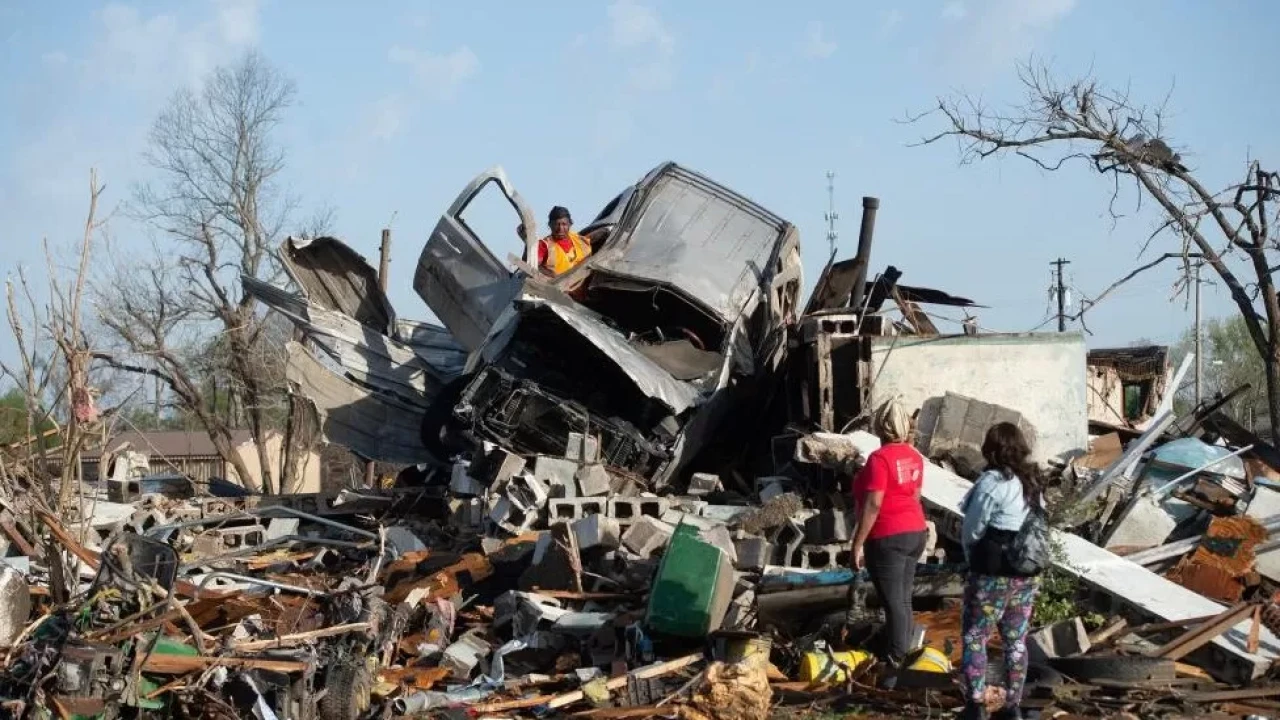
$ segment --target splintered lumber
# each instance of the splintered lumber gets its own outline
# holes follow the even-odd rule
[[[1122,617],[1115,619],[1104,628],[1089,637],[1090,646],[1098,646],[1108,642],[1112,639],[1118,637],[1128,626],[1126,619]]]
[[[701,652],[673,660],[638,669],[628,674],[608,680],[605,684],[606,689],[612,691],[626,687],[630,676],[640,680],[655,678],[674,673],[703,659]],[[548,701],[545,705],[550,709],[555,709],[581,701],[586,698],[583,691],[579,690],[558,696]]]
[[[1239,603],[1211,620],[1193,627],[1165,645],[1158,648],[1151,653],[1154,656],[1177,661],[1207,644],[1237,624],[1252,612],[1252,605],[1248,603]]]
[[[272,639],[237,642],[232,645],[232,650],[240,652],[249,652],[277,648],[289,647],[303,644],[312,640],[341,635],[353,632],[365,632],[372,629],[372,624],[367,622],[358,622],[323,628],[318,630],[287,635]]]
[[[146,672],[168,675],[181,675],[220,666],[248,669],[258,669],[288,674],[305,671],[308,666],[306,662],[257,658],[215,657],[188,655],[152,654],[143,664],[141,669]]]

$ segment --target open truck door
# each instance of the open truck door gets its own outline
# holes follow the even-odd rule
[[[492,204],[495,194],[513,209],[518,223],[524,227],[526,257],[534,257],[533,246],[537,241],[537,230],[533,214],[509,181],[501,167],[494,167],[473,179],[463,190],[437,224],[423,250],[414,276],[414,289],[462,346],[473,351],[483,342],[494,322],[510,305],[519,292],[524,280],[523,276],[506,267],[486,245],[478,230],[481,225],[475,215]],[[516,225],[506,220],[503,224],[509,237],[514,236]],[[493,218],[487,218],[484,226],[491,229]],[[502,242],[499,238],[489,237],[489,241]]]

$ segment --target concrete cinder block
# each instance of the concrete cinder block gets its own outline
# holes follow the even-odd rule
[[[721,480],[718,475],[707,473],[694,473],[690,479],[688,487],[688,494],[695,496],[704,496],[716,492],[723,491],[723,485]]]
[[[611,476],[602,464],[587,464],[577,469],[575,476],[578,494],[583,497],[594,497],[607,495],[611,488]]]
[[[805,521],[805,533],[806,541],[810,544],[830,544],[850,541],[851,517],[843,511],[832,509],[821,512]]]
[[[476,480],[470,473],[470,462],[463,460],[459,460],[452,466],[450,478],[450,491],[457,496],[467,497],[484,496],[487,491],[487,486]]]
[[[465,499],[455,499],[450,502],[451,511],[449,521],[450,526],[459,530],[480,528],[485,516],[485,502],[479,498],[467,498]]]
[[[607,514],[623,525],[628,525],[637,521],[640,517],[645,516],[658,519],[670,508],[670,501],[663,497],[615,497],[608,500]]]
[[[759,572],[774,560],[774,547],[765,538],[756,536],[749,536],[736,540],[734,545],[737,558],[735,569]]]
[[[724,523],[712,519],[704,518],[692,513],[675,508],[671,508],[662,514],[659,519],[672,526],[676,526],[682,523],[694,526],[701,531],[705,530],[709,530],[716,527],[724,527]]]
[[[528,513],[535,513],[545,506],[549,498],[549,486],[538,478],[527,472],[514,476],[505,487],[505,495],[513,502],[517,504]]]
[[[531,526],[537,519],[537,514],[529,511],[507,497],[499,497],[493,504],[489,517],[492,522],[504,530],[513,534],[518,534]]]
[[[292,535],[297,535],[301,520],[298,518],[274,518],[269,521],[266,531],[266,537],[267,541],[280,539]]]
[[[600,497],[566,498],[553,499],[548,502],[548,522],[571,521],[585,517],[592,514],[605,514],[607,509],[607,502],[605,498]]]
[[[483,453],[478,455],[470,467],[469,474],[478,482],[486,487],[493,487],[507,482],[526,468],[526,461],[523,457],[500,447],[490,445]]]
[[[475,630],[463,635],[454,643],[445,649],[440,662],[440,666],[448,668],[452,677],[457,680],[468,680],[476,667],[491,651],[491,646],[481,638]]]
[[[827,545],[802,545],[799,552],[801,568],[813,570],[828,570],[850,567],[850,546],[846,544],[829,544]]]
[[[758,486],[758,492],[757,493],[762,504],[774,499],[787,493],[786,485],[778,478],[761,478],[762,482]]]
[[[667,498],[673,502],[672,509],[695,515],[701,517],[703,508],[707,507],[710,503],[688,496],[675,496]]]
[[[1067,657],[1088,652],[1091,647],[1087,631],[1080,616],[1044,628],[1028,637],[1027,648],[1031,663],[1046,663],[1049,658],[1058,657]]]
[[[642,516],[628,528],[622,536],[621,540],[624,547],[642,558],[647,558],[655,551],[664,547],[669,543],[674,532],[674,528],[652,517]]]
[[[578,495],[575,475],[579,468],[578,463],[567,459],[548,456],[539,456],[534,460],[533,476],[549,489],[550,497],[572,498]]]
[[[595,463],[599,461],[599,443],[597,438],[593,436],[586,436],[582,433],[570,432],[568,437],[565,454],[565,459],[583,463]]]
[[[756,508],[747,506],[727,505],[712,505],[710,504],[703,507],[699,512],[702,517],[713,519],[726,524],[732,524],[736,519],[750,514],[756,510]]]
[[[790,567],[803,567],[803,559],[801,555],[801,547],[804,542],[804,534],[802,526],[792,520],[778,527],[769,538],[775,553],[774,562],[779,565]]]
[[[710,528],[700,530],[698,534],[699,539],[722,550],[728,558],[731,564],[736,564],[737,560],[736,548],[729,530],[724,525],[716,525]]]
[[[619,547],[621,539],[621,527],[614,519],[598,514],[592,514],[574,521],[571,526],[577,537],[579,548],[583,550],[594,548],[615,549]]]

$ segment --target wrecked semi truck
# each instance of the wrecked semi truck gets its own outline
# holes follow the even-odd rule
[[[245,289],[294,322],[310,344],[291,344],[286,375],[318,409],[326,438],[370,459],[401,463],[440,463],[486,440],[525,456],[593,452],[607,466],[662,488],[708,443],[733,409],[745,407],[778,372],[787,347],[787,329],[797,317],[802,278],[798,231],[793,225],[731,189],[675,163],[663,163],[612,199],[579,233],[592,245],[591,257],[567,273],[551,278],[530,267],[538,236],[534,214],[499,167],[471,180],[440,220],[421,253],[413,285],[443,326],[398,320],[369,265],[339,239],[287,240],[280,255],[301,296],[246,277]],[[498,192],[526,231],[522,257],[499,258],[501,239],[479,237],[469,213],[485,191]],[[569,448],[573,436],[584,446]]]

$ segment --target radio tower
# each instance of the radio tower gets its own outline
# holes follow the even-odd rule
[[[836,252],[836,247],[838,236],[836,225],[839,216],[835,209],[834,198],[834,183],[835,173],[831,171],[826,172],[828,196],[828,210],[824,216],[828,226],[827,235],[826,235],[829,245],[830,256],[834,259]]]

